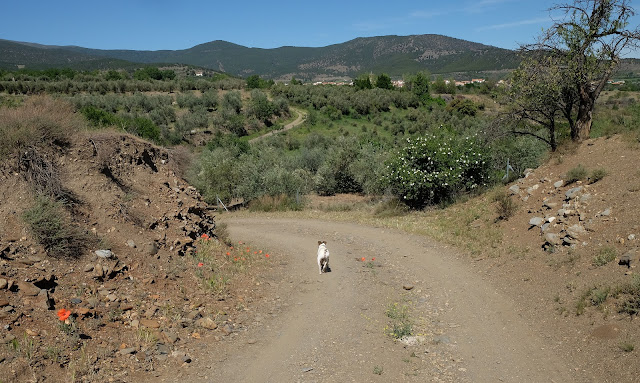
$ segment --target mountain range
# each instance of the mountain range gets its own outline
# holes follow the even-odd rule
[[[219,40],[204,43],[187,49],[147,51],[141,50],[105,50],[71,46],[54,46],[0,39],[0,68],[10,70],[21,68],[39,69],[68,67],[81,70],[104,69],[131,69],[146,64],[160,65],[183,64],[224,72],[236,76],[245,77],[256,74],[264,78],[278,80],[289,80],[293,77],[306,81],[330,80],[354,78],[363,73],[385,73],[394,78],[399,78],[404,74],[425,70],[446,77],[463,73],[469,76],[479,72],[505,72],[517,67],[519,60],[514,51],[435,34],[404,36],[386,36],[358,38],[343,43],[320,47],[297,47],[287,46],[273,49],[251,48]]]

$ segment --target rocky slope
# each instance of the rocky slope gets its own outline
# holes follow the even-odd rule
[[[33,191],[18,157],[5,162],[0,173],[0,270],[0,378],[2,382],[49,381],[120,381],[131,371],[151,371],[157,363],[173,363],[177,367],[190,363],[193,345],[212,337],[223,337],[233,332],[232,320],[235,314],[235,295],[226,288],[211,288],[212,269],[207,260],[195,258],[196,248],[217,233],[214,216],[216,209],[203,202],[196,190],[177,175],[172,153],[131,136],[112,133],[93,133],[77,136],[69,147],[40,149],[38,155],[45,163],[54,164],[66,194],[72,197],[68,214],[74,226],[84,232],[87,245],[76,254],[68,253],[52,257],[36,239],[25,223],[24,212],[35,204]],[[213,252],[217,256],[226,250],[224,246]],[[241,276],[225,283],[230,286]]]

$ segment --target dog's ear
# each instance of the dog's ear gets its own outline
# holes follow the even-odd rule
[[[322,241],[318,241],[318,245],[321,245],[322,243]]]

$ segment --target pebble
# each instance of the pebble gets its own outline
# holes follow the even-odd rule
[[[178,341],[178,336],[176,333],[169,331],[163,331],[162,334],[165,339],[167,342],[172,344]]]
[[[226,335],[231,335],[229,334],[233,333],[233,329],[228,323],[221,328],[221,331]]]
[[[199,318],[195,323],[196,325],[203,328],[213,330],[217,328],[218,326],[215,322],[214,320],[209,317]]]
[[[34,336],[34,337],[39,335],[39,333],[37,331],[29,329],[27,329],[26,328],[25,333],[30,336]]]
[[[155,320],[147,319],[141,319],[140,321],[140,325],[150,328],[159,328],[160,326],[159,322]]]
[[[583,189],[582,185],[578,187],[575,187],[571,189],[568,190],[565,194],[566,199],[569,200],[570,200],[577,196]]]
[[[119,353],[123,355],[127,355],[134,354],[136,352],[136,348],[132,347],[128,347],[130,348],[125,348],[120,350]]]
[[[18,287],[22,294],[28,296],[37,296],[40,292],[41,289],[37,287],[31,283],[27,282],[18,282]]]
[[[534,217],[530,219],[529,224],[529,225],[534,226],[540,226],[545,222],[544,218],[540,217]]]
[[[113,255],[112,251],[110,250],[96,250],[95,253],[99,258],[103,258],[107,259],[112,257]]]

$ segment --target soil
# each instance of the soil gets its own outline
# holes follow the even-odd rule
[[[637,149],[620,137],[592,140],[568,152],[555,155],[546,164],[515,183],[521,189],[512,196],[519,208],[508,220],[480,219],[462,230],[485,230],[488,225],[498,225],[503,242],[478,254],[392,229],[316,219],[285,218],[267,214],[216,214],[180,176],[172,153],[130,136],[110,133],[80,135],[70,147],[42,151],[59,167],[62,184],[79,200],[72,221],[96,237],[96,242],[76,257],[50,258],[25,226],[21,214],[32,205],[33,193],[13,160],[0,171],[0,321],[0,381],[229,382],[439,381],[444,382],[633,382],[640,373],[638,317],[618,310],[625,296],[613,294],[600,305],[588,304],[579,311],[576,303],[591,288],[616,287],[634,280],[638,260],[640,165]],[[195,253],[206,244],[203,234],[230,240],[219,251],[247,251],[246,269],[232,277],[223,289],[212,290]],[[580,163],[589,170],[606,169],[606,177],[593,183],[586,179],[570,185],[554,185]],[[318,275],[315,250],[319,239],[328,241],[331,272]],[[586,231],[553,246],[545,245],[545,232],[565,237],[572,225],[581,225]],[[616,259],[600,266],[593,263],[604,247],[613,250]],[[60,308],[70,309],[73,328],[65,328],[55,315]],[[554,218],[544,232],[528,223],[533,217]],[[312,206],[350,203],[357,197],[325,199]],[[102,260],[93,251],[109,247],[116,258]],[[577,197],[566,200],[566,191],[583,186]],[[627,253],[633,258],[629,267],[617,263]],[[565,203],[569,214],[557,214]]]

